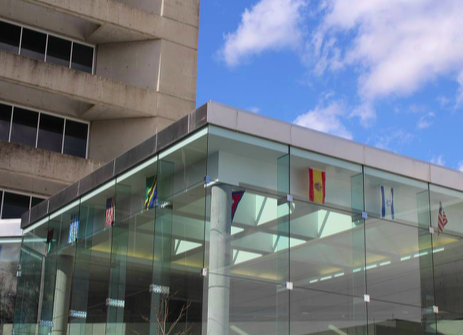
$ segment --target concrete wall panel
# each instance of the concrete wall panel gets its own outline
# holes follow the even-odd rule
[[[431,183],[433,183],[455,189],[463,190],[463,172],[449,169],[439,166],[431,164],[430,167],[430,175]]]
[[[105,162],[115,158],[133,147],[172,123],[172,121],[161,118],[134,118],[135,119],[93,121],[91,125],[89,154],[89,158],[92,159],[95,157]]]
[[[197,27],[199,27],[199,20],[200,0],[164,0],[163,16],[181,22]]]
[[[246,112],[238,111],[237,122],[237,130],[243,132],[257,136],[285,143],[290,143],[291,139],[291,124],[281,122],[274,119],[264,117],[251,113]]]
[[[141,10],[148,12],[149,12],[160,15],[162,7],[162,0],[114,0],[116,1],[135,8]]]
[[[195,109],[195,101],[187,100],[164,94],[160,94],[158,97],[157,115],[162,118],[168,119],[172,121],[175,121],[186,115]]]
[[[97,65],[96,74],[103,77],[145,89],[156,90],[157,86],[159,67],[159,62],[161,47],[161,40],[152,40],[148,41],[123,43],[105,44],[99,46],[97,56]]]
[[[197,64],[197,51],[190,48],[184,47],[177,44],[165,41],[162,41],[161,60],[161,69],[159,87],[159,92],[179,97],[187,100],[196,101]]]

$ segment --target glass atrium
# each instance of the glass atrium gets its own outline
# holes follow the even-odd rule
[[[365,334],[463,334],[463,192],[450,189],[212,125],[208,124],[44,217],[27,228],[22,241],[13,324],[15,334],[168,334],[248,335]],[[5,256],[0,257],[0,270],[7,266],[7,249],[20,244],[1,242]]]

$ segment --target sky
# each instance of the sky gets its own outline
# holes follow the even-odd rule
[[[463,31],[462,27],[463,1],[459,0],[250,0],[203,0],[201,4],[199,38],[197,102],[199,106],[211,100],[310,128],[436,164],[463,171]]]

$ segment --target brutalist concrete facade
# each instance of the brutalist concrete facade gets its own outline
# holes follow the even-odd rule
[[[67,1],[45,0],[1,0],[0,5],[0,21],[22,27],[21,38],[25,29],[47,33],[47,47],[49,36],[54,36],[94,47],[92,74],[48,62],[35,59],[13,52],[0,49],[0,104],[6,104],[88,123],[87,153],[84,158],[29,147],[9,141],[0,142],[0,189],[45,198],[68,186],[182,117],[195,108],[199,14],[199,0],[83,0]]]

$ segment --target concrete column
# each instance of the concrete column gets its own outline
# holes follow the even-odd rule
[[[217,185],[212,187],[211,194],[211,207],[210,230],[209,253],[209,272],[208,301],[207,335],[229,335],[229,308],[230,280],[228,276],[230,271],[231,257],[230,237],[231,235],[231,213],[232,191],[230,186],[224,185]]]
[[[69,309],[71,292],[72,272],[73,258],[69,256],[59,256],[57,263],[57,268],[54,303],[53,316],[54,327],[53,328],[53,335],[57,335],[66,334],[67,332]]]

